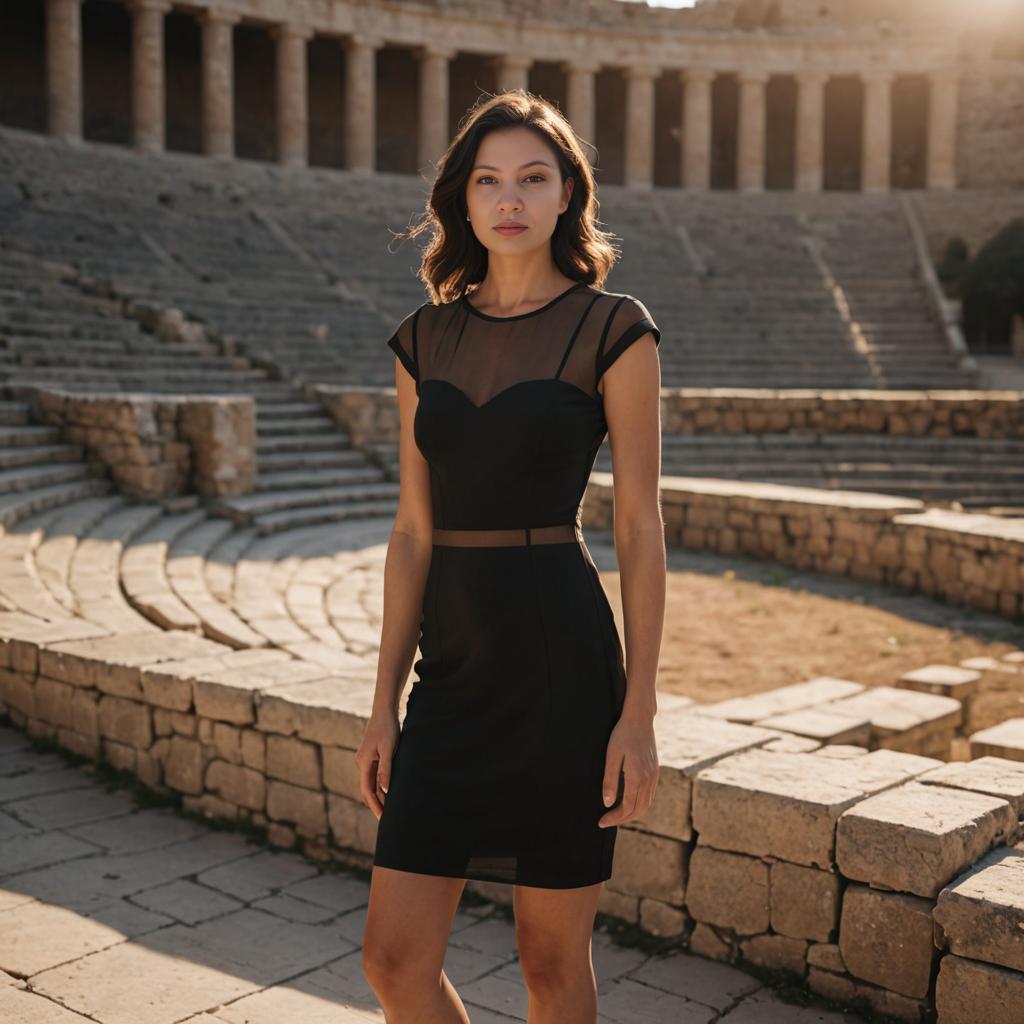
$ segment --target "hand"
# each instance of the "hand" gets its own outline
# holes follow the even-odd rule
[[[379,821],[383,812],[383,802],[390,783],[390,774],[393,754],[398,741],[400,731],[397,715],[370,716],[360,747],[354,756],[358,767],[362,802],[372,810]]]
[[[601,817],[598,823],[602,828],[617,825],[642,815],[653,801],[659,777],[659,768],[653,723],[653,719],[645,716],[634,718],[623,714],[612,731],[607,748],[603,787],[605,807],[610,806],[615,800],[621,771],[625,778],[624,791],[621,803]]]

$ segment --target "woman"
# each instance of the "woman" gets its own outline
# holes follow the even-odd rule
[[[391,1024],[455,1024],[469,1019],[443,968],[448,934],[467,878],[511,883],[521,969],[528,989],[530,1024],[591,1024],[597,1019],[591,938],[601,884],[610,876],[617,827],[650,807],[657,783],[655,677],[664,615],[665,545],[658,490],[660,470],[659,332],[640,300],[600,288],[616,258],[607,233],[598,230],[594,179],[578,139],[558,109],[524,90],[511,90],[476,106],[442,158],[423,223],[435,229],[420,274],[434,299],[407,315],[392,337],[400,415],[400,499],[385,566],[383,623],[374,706],[357,758],[363,800],[379,820],[362,964]],[[610,435],[615,485],[615,542],[620,565],[629,673],[612,611],[580,531],[579,504],[605,434]],[[417,645],[421,654],[400,730],[400,697]]]

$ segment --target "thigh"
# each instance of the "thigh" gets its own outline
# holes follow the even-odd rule
[[[542,957],[546,959],[571,958],[585,954],[589,961],[590,946],[599,897],[603,883],[588,886],[564,889],[515,886],[513,898],[516,933],[521,959],[531,956]]]
[[[369,902],[364,935],[364,951],[374,959],[388,962],[395,967],[407,970],[414,965],[434,976],[442,970],[451,927],[466,880],[373,866]]]

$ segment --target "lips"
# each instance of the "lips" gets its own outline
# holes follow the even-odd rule
[[[495,230],[500,233],[511,235],[520,233],[527,230],[526,226],[520,225],[500,225],[495,227]]]

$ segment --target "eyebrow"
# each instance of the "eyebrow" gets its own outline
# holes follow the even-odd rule
[[[552,168],[554,166],[545,160],[537,159],[526,163],[520,166],[519,170],[538,164]],[[486,165],[480,164],[473,168],[473,172],[483,169],[499,170],[501,169],[490,165]]]

